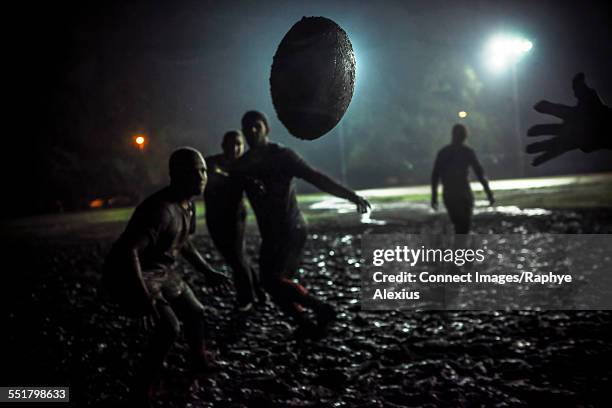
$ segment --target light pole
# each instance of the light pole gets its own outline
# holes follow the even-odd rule
[[[513,93],[514,120],[517,149],[518,153],[517,160],[519,173],[519,177],[524,177],[525,175],[524,155],[521,130],[521,124],[519,108],[518,85],[516,64],[512,64],[512,71]]]
[[[343,122],[341,121],[338,127],[338,135],[340,155],[341,182],[345,185],[347,185],[346,163],[345,160],[345,139]]]
[[[497,72],[503,71],[509,66],[512,71],[512,75],[514,119],[514,129],[517,147],[517,162],[519,177],[523,177],[525,173],[524,159],[519,106],[517,71],[516,66],[521,57],[531,50],[533,46],[532,42],[524,38],[516,36],[511,36],[499,35],[492,38],[487,45],[486,50],[486,58],[490,69]]]

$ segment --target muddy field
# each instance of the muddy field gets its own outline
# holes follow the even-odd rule
[[[315,343],[298,343],[291,338],[291,329],[274,306],[261,307],[246,317],[234,316],[232,298],[216,298],[204,292],[200,277],[186,268],[186,276],[207,309],[210,343],[222,365],[217,374],[199,378],[197,384],[188,391],[186,347],[182,342],[173,348],[165,370],[166,385],[157,407],[247,407],[326,406],[332,407],[468,406],[610,406],[609,385],[612,381],[612,313],[599,311],[577,312],[364,312],[359,305],[360,240],[363,234],[383,231],[417,233],[445,227],[443,215],[414,222],[388,213],[385,225],[346,223],[340,218],[312,223],[300,279],[308,288],[334,303],[341,313],[328,338]],[[109,234],[54,235],[37,238],[21,233],[17,236],[3,234],[8,257],[20,261],[5,271],[4,297],[7,301],[8,321],[4,326],[3,375],[5,385],[70,385],[72,406],[118,406],[126,395],[132,372],[143,348],[146,332],[135,322],[127,318],[105,296],[99,285],[102,260],[120,226],[116,226]],[[474,220],[476,233],[612,233],[612,210],[564,210],[542,215],[504,215],[493,212],[480,213]],[[206,235],[198,235],[195,242],[215,267],[225,268]],[[248,237],[248,253],[254,260],[258,243],[256,234]]]

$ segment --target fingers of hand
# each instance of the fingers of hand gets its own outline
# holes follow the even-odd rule
[[[219,295],[227,293],[229,290],[228,286],[225,284],[222,284],[218,285],[213,289],[215,293],[215,294]]]
[[[571,116],[574,111],[574,108],[566,105],[554,103],[549,101],[543,100],[534,105],[535,110],[541,113],[552,115],[561,119],[565,119]]]
[[[222,283],[222,288],[224,292],[226,292],[230,291],[232,285],[230,284],[232,283],[228,276],[224,276],[224,279]]]
[[[574,76],[572,82],[572,86],[574,94],[579,101],[584,101],[590,97],[593,91],[593,90],[586,85],[584,73],[579,73]]]
[[[585,79],[585,74],[581,72],[576,74],[575,75],[572,80],[572,86],[574,89],[579,86],[586,86]]]
[[[564,150],[559,150],[557,151],[549,151],[542,154],[536,157],[532,162],[532,166],[537,166],[546,162],[560,155],[566,151]]]
[[[554,138],[538,142],[532,143],[526,146],[525,151],[528,153],[536,153],[548,151],[556,150]]]
[[[139,324],[141,329],[148,331],[148,329],[147,316],[145,316],[141,318]]]
[[[553,138],[527,145],[525,149],[527,153],[543,153],[532,160],[532,166],[537,166],[546,162],[574,148],[572,140],[560,137],[553,137]]]
[[[211,291],[215,294],[220,294],[225,293],[229,290],[230,286],[230,281],[228,277],[220,273],[214,280],[212,278],[209,284]]]
[[[156,319],[153,315],[147,315],[141,318],[141,326],[145,331],[149,331],[153,329],[155,325]]]
[[[550,135],[561,135],[563,128],[564,124],[538,124],[540,125],[535,125],[529,128],[526,134],[531,137],[535,136]]]
[[[217,293],[220,291],[223,285],[223,281],[221,279],[214,280],[216,281],[212,283],[212,289]]]
[[[364,213],[368,212],[372,207],[370,203],[364,198],[362,197],[358,197],[358,199],[356,203],[358,212],[363,214]]]
[[[596,91],[588,86],[585,81],[585,76],[583,73],[579,73],[574,76],[572,83],[572,87],[575,95],[579,102],[579,105],[585,105],[593,107],[599,105],[604,105]]]

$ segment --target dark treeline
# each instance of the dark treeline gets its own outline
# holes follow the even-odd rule
[[[534,52],[517,67],[521,121],[523,131],[536,118],[530,106],[541,97],[573,103],[568,81],[576,70],[584,69],[605,98],[612,85],[604,82],[606,55],[610,56],[609,28],[595,4],[576,10],[571,6],[546,3],[510,9],[470,2],[449,8],[439,2],[389,2],[382,4],[311,3],[304,5],[271,2],[265,7],[247,3],[187,3],[183,5],[117,2],[83,6],[46,6],[34,12],[22,10],[15,14],[29,21],[30,32],[22,28],[15,44],[16,104],[20,111],[12,119],[17,121],[15,161],[23,167],[23,151],[33,152],[32,164],[19,169],[19,177],[10,177],[13,167],[4,172],[15,191],[25,199],[18,203],[4,202],[12,208],[4,216],[83,209],[95,198],[115,199],[118,204],[132,203],[166,182],[166,162],[169,152],[180,145],[192,145],[207,154],[218,152],[222,133],[239,125],[239,117],[248,109],[260,109],[270,115],[273,139],[296,149],[314,165],[345,181],[354,188],[393,186],[428,182],[435,151],[449,141],[451,125],[461,120],[470,130],[469,144],[477,150],[491,178],[517,177],[518,150],[510,74],[494,77],[482,67],[480,53],[486,37],[504,21],[536,39]],[[274,114],[269,93],[269,70],[273,55],[282,36],[302,15],[318,15],[335,19],[349,34],[357,55],[357,88],[350,107],[340,125],[321,140],[302,143],[288,135]],[[610,155],[592,155],[588,162],[577,153],[537,171],[527,169],[526,175],[609,170]],[[586,38],[575,37],[580,27],[570,23],[578,15],[591,28]],[[142,152],[132,143],[135,134],[145,134],[148,143]],[[463,121],[456,114],[463,109],[470,114]]]

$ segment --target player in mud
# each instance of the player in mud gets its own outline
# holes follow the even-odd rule
[[[431,205],[434,210],[438,210],[438,184],[441,179],[443,187],[443,200],[456,234],[469,234],[474,200],[468,177],[469,168],[472,168],[483,187],[491,206],[494,204],[494,198],[483,170],[473,149],[464,144],[467,137],[467,129],[462,124],[456,124],[452,129],[452,142],[440,150],[437,155],[431,177]]]
[[[270,130],[266,116],[258,111],[249,111],[242,117],[242,129],[250,150],[229,169],[231,174],[251,177],[259,181],[260,185],[253,183],[245,184],[245,189],[256,217],[262,240],[259,263],[260,278],[263,286],[283,312],[291,318],[298,327],[295,334],[297,338],[318,337],[324,335],[329,324],[335,319],[336,313],[332,305],[324,302],[311,294],[301,285],[293,281],[299,265],[307,235],[306,223],[297,203],[294,179],[300,178],[328,193],[355,203],[359,212],[364,213],[371,207],[368,201],[351,190],[339,184],[327,176],[311,167],[297,154],[291,149],[269,141],[268,136]],[[316,323],[309,319],[304,308],[311,309],[316,317]]]
[[[237,310],[243,312],[250,310],[256,301],[264,301],[266,297],[258,282],[258,276],[246,259],[244,238],[247,214],[246,204],[243,198],[243,185],[245,181],[237,177],[229,177],[227,167],[244,154],[244,138],[241,131],[228,131],[223,137],[222,146],[223,153],[207,157],[209,179],[204,194],[207,227],[214,244],[233,271],[233,279],[236,292]]]
[[[575,107],[544,101],[538,102],[534,107],[536,111],[554,116],[563,120],[563,123],[545,124],[539,124],[532,127],[528,130],[528,136],[537,136],[550,135],[555,137],[529,144],[526,148],[526,153],[542,153],[533,159],[532,165],[537,166],[564,153],[578,148],[584,152],[590,152],[600,149],[612,149],[612,108],[604,104],[595,90],[586,85],[584,73],[579,73],[574,76],[572,84],[573,90],[578,102]]]
[[[170,185],[144,200],[135,210],[125,230],[114,245],[106,259],[104,274],[104,284],[129,314],[142,318],[146,325],[150,325],[153,331],[131,391],[132,404],[139,406],[148,406],[160,379],[164,360],[169,349],[179,336],[182,321],[186,339],[190,347],[194,372],[207,372],[214,368],[214,362],[206,348],[205,339],[204,308],[176,269],[177,257],[180,254],[199,271],[204,274],[207,285],[216,290],[225,289],[229,282],[226,276],[214,270],[199,253],[189,238],[195,229],[195,206],[191,200],[193,196],[202,194],[207,181],[206,164],[201,154],[195,149],[184,147],[173,152],[169,161]]]

